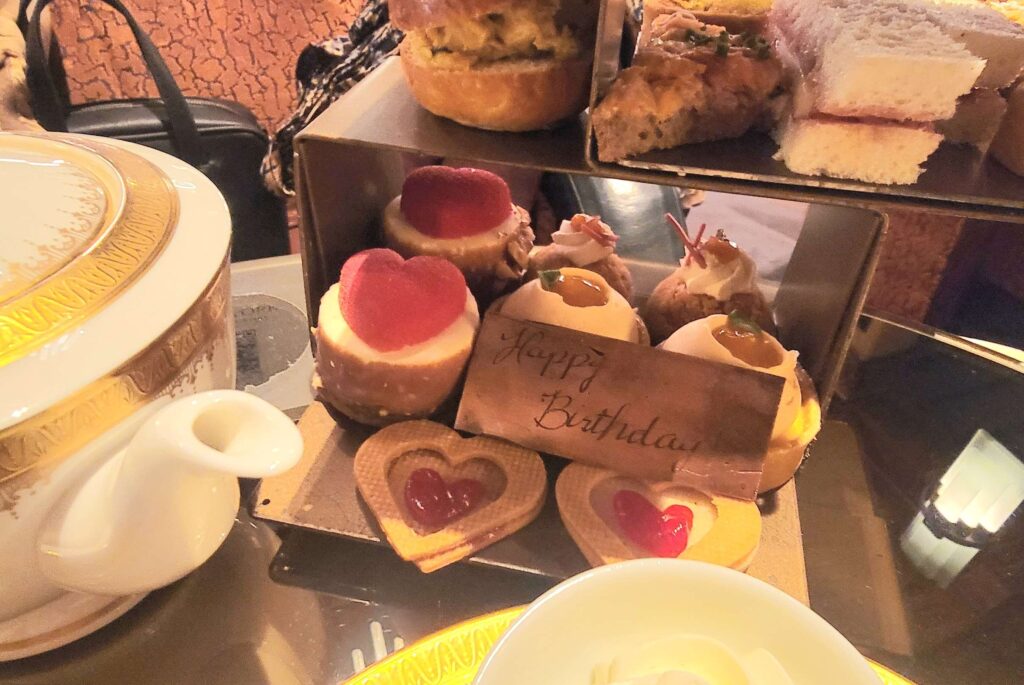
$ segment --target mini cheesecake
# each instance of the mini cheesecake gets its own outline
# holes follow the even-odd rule
[[[549,324],[634,343],[649,344],[649,337],[643,323],[627,300],[600,275],[592,271],[571,267],[554,270],[540,271],[537,279],[528,282],[511,294],[495,303],[494,308],[503,315],[512,318]]]
[[[537,247],[531,252],[528,278],[535,278],[540,271],[571,267],[584,268],[599,274],[618,292],[627,300],[632,300],[633,283],[630,271],[619,255],[615,254],[615,247],[619,239],[608,224],[602,221],[599,216],[576,214],[571,219],[562,221],[558,230],[552,234],[552,244]]]
[[[703,240],[704,225],[692,241],[675,219],[668,214],[666,217],[679,233],[686,246],[686,255],[676,270],[657,285],[646,302],[643,313],[645,321],[655,342],[662,341],[681,327],[693,321],[715,314],[727,314],[736,310],[756,322],[762,329],[772,332],[775,328],[770,309],[764,296],[756,284],[757,269],[753,260],[721,231]]]
[[[491,300],[521,281],[525,273],[534,239],[528,212],[512,203],[508,186],[499,176],[481,169],[429,166],[416,169],[407,176],[401,194],[386,206],[382,219],[384,239],[388,246],[406,258],[423,255],[444,257],[457,266],[463,273],[471,290],[484,301]]]
[[[751,321],[736,313],[728,315],[713,315],[683,326],[660,345],[662,349],[776,375],[786,380],[774,423],[759,490],[763,492],[776,489],[790,480],[804,458],[806,449],[821,428],[821,410],[812,381],[797,361],[798,352],[786,350],[778,341]]]
[[[406,261],[389,249],[372,249],[357,254],[345,263],[339,283],[333,285],[321,299],[316,334],[316,370],[312,384],[319,398],[354,420],[373,425],[383,425],[406,419],[427,417],[436,411],[456,387],[467,362],[479,324],[478,307],[461,273],[447,261],[436,257],[418,257]]]

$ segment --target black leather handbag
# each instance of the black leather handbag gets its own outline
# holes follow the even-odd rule
[[[145,145],[173,155],[196,167],[214,182],[227,201],[233,223],[232,262],[288,253],[287,222],[284,201],[265,188],[259,167],[268,146],[268,136],[250,111],[238,103],[217,99],[184,97],[154,44],[119,0],[102,0],[125,18],[140,47],[143,59],[156,84],[160,97],[105,101],[71,105],[58,45],[52,41],[48,60],[41,36],[41,13],[52,0],[38,0],[28,13],[31,0],[21,0],[19,25],[25,35],[28,85],[34,114],[44,129],[110,137]]]

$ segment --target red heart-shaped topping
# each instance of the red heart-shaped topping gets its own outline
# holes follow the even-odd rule
[[[686,549],[688,542],[688,537],[693,525],[693,511],[684,505],[672,505],[661,511],[639,493],[632,490],[624,489],[614,493],[612,504],[619,524],[628,539],[656,556],[668,558],[676,557]]]
[[[417,522],[430,527],[440,527],[466,514],[484,499],[484,489],[482,483],[474,479],[460,479],[448,484],[436,470],[428,468],[420,468],[411,473],[405,485],[404,496],[406,506],[410,514]]]
[[[415,170],[408,175],[404,183],[400,203],[401,211],[409,223],[422,233],[435,238],[450,239],[475,235],[494,228],[507,219],[513,211],[509,188],[503,179],[495,174],[481,169],[438,166],[427,166]]]
[[[344,264],[340,278],[340,307],[346,321],[358,337],[376,350],[388,352],[429,340],[446,329],[464,312],[468,293],[464,276],[453,264],[440,257],[420,256],[405,260],[393,250],[378,248],[357,253]]]

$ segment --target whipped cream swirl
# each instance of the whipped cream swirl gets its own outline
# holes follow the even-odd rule
[[[578,267],[583,267],[599,261],[612,254],[618,238],[608,225],[601,221],[599,217],[582,214],[577,214],[570,219],[562,221],[558,230],[552,234],[552,239],[558,251],[564,254],[571,263]]]
[[[680,260],[680,268],[677,272],[678,277],[684,282],[689,293],[714,297],[717,301],[725,301],[738,293],[750,293],[754,291],[757,272],[755,263],[744,251],[737,250],[729,261],[723,261],[716,255],[708,251],[702,251],[707,265],[703,266],[695,259],[686,257]]]

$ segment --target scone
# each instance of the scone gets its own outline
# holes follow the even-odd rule
[[[541,271],[537,279],[528,282],[510,295],[495,302],[493,308],[496,312],[511,318],[549,324],[615,339],[648,345],[650,341],[644,324],[626,299],[611,287],[604,278],[595,272],[573,267],[566,267],[557,270]]]
[[[406,177],[401,194],[386,206],[382,220],[385,243],[406,258],[422,255],[445,257],[462,271],[471,290],[483,300],[489,300],[521,281],[526,269],[534,237],[528,212],[512,203],[508,186],[498,175],[481,169],[428,166],[414,170]]]
[[[657,149],[665,149],[684,144],[739,137],[758,124],[766,124],[771,109],[769,101],[779,88],[782,70],[768,43],[761,37],[729,34],[723,27],[703,24],[686,11],[658,16],[651,26],[650,44],[638,50],[631,66],[620,72],[604,98],[594,109],[592,119],[600,161],[613,161]]]
[[[540,271],[558,269],[564,267],[581,267],[600,274],[610,286],[629,301],[633,294],[633,283],[631,274],[625,263],[614,251],[619,238],[600,217],[577,213],[569,220],[563,220],[558,230],[552,234],[552,244],[534,248],[530,256],[528,278],[535,278]]]
[[[316,367],[313,384],[319,398],[354,420],[378,426],[409,418],[422,418],[431,415],[449,396],[459,381],[469,356],[479,324],[479,311],[462,275],[449,261],[436,257],[416,257],[407,261],[389,249],[371,249],[356,254],[344,264],[339,283],[332,286],[321,299],[316,334]]]
[[[789,481],[803,460],[807,447],[821,428],[821,410],[813,384],[797,361],[798,352],[786,350],[775,338],[763,331],[752,321],[734,313],[730,315],[714,315],[683,326],[658,347],[666,350],[772,374],[783,378],[785,382],[764,466],[759,492],[774,490]]]
[[[655,343],[660,342],[686,324],[713,314],[727,314],[736,310],[750,318],[767,331],[774,332],[775,328],[767,301],[756,284],[756,266],[751,258],[721,231],[704,241],[705,226],[702,227],[693,241],[670,214],[665,217],[675,226],[686,246],[686,255],[680,262],[680,267],[657,285],[645,304],[643,314],[645,322]]]

